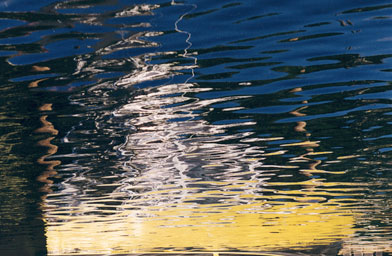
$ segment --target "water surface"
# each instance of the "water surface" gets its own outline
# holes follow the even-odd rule
[[[2,3],[0,8],[0,63],[2,71],[0,90],[1,149],[0,168],[1,228],[0,251],[7,255],[106,255],[166,252],[225,253],[257,253],[267,255],[347,255],[363,253],[386,255],[392,253],[391,232],[391,126],[392,122],[391,81],[391,4],[387,1],[251,1],[143,1],[104,0],[42,1],[34,3],[11,0]]]

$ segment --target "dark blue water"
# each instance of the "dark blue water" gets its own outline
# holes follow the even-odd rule
[[[139,1],[109,0],[35,1],[5,0],[0,3],[0,203],[0,255],[94,255],[175,254],[194,253],[198,255],[254,254],[262,255],[392,255],[391,205],[392,201],[392,135],[391,66],[392,48],[392,4],[388,1],[195,1]]]

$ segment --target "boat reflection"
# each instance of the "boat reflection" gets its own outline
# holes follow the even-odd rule
[[[337,199],[326,199],[330,197],[345,195],[344,189],[339,191],[333,188],[345,185],[310,177],[301,182],[269,182],[271,177],[279,174],[281,169],[298,169],[295,165],[280,166],[274,165],[263,165],[263,160],[273,154],[264,152],[263,138],[252,137],[253,133],[244,129],[256,125],[254,121],[246,119],[220,124],[212,124],[202,118],[208,114],[213,104],[243,99],[249,96],[235,96],[201,100],[193,96],[197,93],[210,90],[193,83],[179,83],[144,88],[127,104],[120,107],[113,113],[113,117],[127,120],[130,131],[125,142],[117,148],[123,160],[118,166],[119,172],[109,176],[98,178],[108,182],[89,182],[97,185],[85,187],[85,191],[108,191],[100,196],[77,195],[79,180],[94,179],[84,172],[61,183],[62,190],[48,194],[46,211],[48,250],[50,254],[98,254],[131,253],[162,251],[229,251],[304,250],[341,241],[354,233],[355,214]],[[193,68],[193,66],[176,66],[164,64],[143,64],[144,55],[134,59],[140,67],[117,82],[117,86],[129,86],[148,80],[169,77],[179,69]],[[229,130],[238,127],[246,131],[229,134]],[[72,194],[72,201],[63,201]],[[148,76],[145,72],[154,72]],[[309,143],[304,146],[313,147]]]
[[[126,49],[155,47],[159,45],[146,39],[162,35],[162,32],[140,32],[98,49],[92,54],[81,55],[75,59],[78,64],[74,74],[81,78],[90,78],[102,72],[103,67],[130,64],[133,69],[114,83],[97,83],[78,99],[76,93],[71,96],[73,103],[97,108],[89,117],[93,127],[85,130],[72,129],[63,139],[64,143],[79,145],[83,150],[74,149],[70,158],[77,159],[70,164],[58,167],[59,162],[42,162],[63,176],[45,198],[45,214],[47,243],[49,255],[91,254],[98,255],[155,252],[227,252],[231,251],[254,252],[272,251],[281,253],[295,251],[312,255],[385,252],[392,251],[384,229],[373,238],[378,242],[371,245],[357,234],[367,228],[357,227],[366,214],[366,208],[357,205],[377,205],[376,201],[364,199],[362,192],[377,185],[376,181],[362,182],[346,182],[326,175],[343,175],[347,170],[322,170],[323,156],[335,153],[331,150],[321,150],[322,142],[313,138],[306,121],[294,123],[295,140],[283,131],[279,137],[261,136],[254,131],[257,127],[265,124],[245,114],[238,118],[215,122],[211,116],[215,105],[245,101],[253,96],[222,96],[211,99],[198,97],[200,93],[212,91],[208,86],[194,83],[185,74],[193,75],[197,65],[197,53],[190,57],[185,49],[181,51],[147,53],[121,60],[101,58]],[[104,137],[119,132],[110,126],[120,120],[122,132],[126,133],[124,143],[105,145],[105,154],[117,154],[108,170],[96,170],[90,166],[94,160],[109,161],[105,156],[91,157],[100,145],[88,140],[90,134]],[[134,95],[113,109],[101,111],[95,104],[110,105],[110,99],[105,96],[106,89],[118,90],[139,86]],[[151,15],[151,11],[159,6],[138,5],[115,16]],[[306,116],[308,101],[303,101],[301,106],[290,113],[294,117]],[[240,103],[233,107],[229,104],[221,112],[232,113],[243,108]],[[331,164],[358,156],[348,155],[324,163]],[[56,148],[49,148],[48,153],[43,158],[56,158]],[[52,132],[56,130],[42,117],[41,123]],[[82,144],[79,136],[72,137],[78,131],[84,136]],[[303,88],[297,87],[291,93],[299,92]],[[88,161],[79,161],[82,154]],[[149,27],[144,21],[139,27]]]

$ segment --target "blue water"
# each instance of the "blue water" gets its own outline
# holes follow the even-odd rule
[[[388,1],[204,1],[140,1],[110,0],[34,1],[6,0],[0,3],[0,139],[0,255],[128,255],[159,252],[184,253],[254,253],[260,255],[387,255],[392,254],[391,219],[391,138],[392,4]]]

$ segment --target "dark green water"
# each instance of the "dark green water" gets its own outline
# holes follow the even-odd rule
[[[174,252],[216,253],[247,252],[283,255],[392,255],[392,160],[392,79],[392,4],[388,1],[204,1],[139,1],[109,0],[35,1],[5,0],[0,3],[0,203],[0,255],[127,255],[139,253]]]

